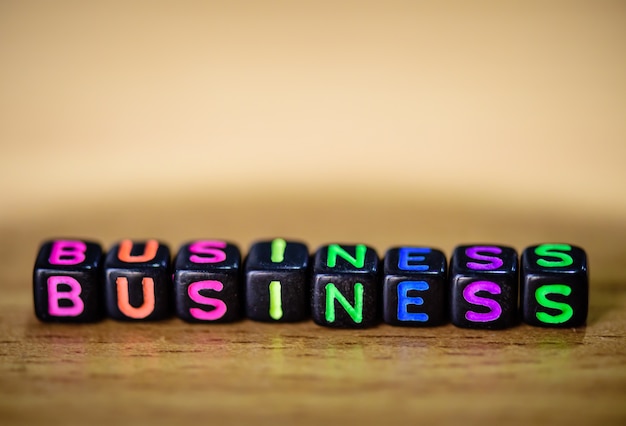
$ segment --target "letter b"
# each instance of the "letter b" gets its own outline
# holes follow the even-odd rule
[[[102,249],[97,243],[79,240],[62,239],[49,241],[43,244],[40,249],[35,264],[33,276],[33,285],[35,312],[39,320],[46,322],[91,322],[101,319],[103,313],[101,291],[101,281],[102,269],[101,265]]]

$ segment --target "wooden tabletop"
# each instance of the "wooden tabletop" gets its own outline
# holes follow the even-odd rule
[[[0,322],[0,418],[3,424],[99,424],[124,423],[161,424],[200,422],[208,424],[321,424],[330,423],[381,424],[392,420],[411,424],[504,422],[508,424],[623,424],[626,420],[626,274],[622,268],[626,252],[626,224],[571,216],[565,219],[538,212],[527,214],[486,206],[433,204],[428,211],[413,202],[397,199],[382,203],[326,197],[312,198],[292,195],[206,200],[187,197],[168,202],[140,200],[124,210],[102,206],[4,224],[2,228]],[[266,324],[248,320],[226,325],[187,324],[176,318],[155,323],[121,323],[110,320],[88,325],[41,324],[34,316],[30,275],[38,245],[43,239],[56,236],[80,236],[98,239],[108,246],[121,237],[158,237],[175,247],[187,238],[226,237],[240,244],[245,253],[252,240],[279,235],[304,239],[312,249],[325,242],[365,242],[382,253],[391,245],[409,243],[439,246],[448,254],[460,242],[501,242],[522,249],[531,243],[557,240],[578,244],[588,250],[591,278],[589,325],[575,329],[543,329],[522,325],[502,331],[465,330],[449,325],[431,328],[401,328],[384,325],[364,330],[339,330],[320,327],[310,321],[294,324]],[[138,219],[146,208],[160,213]]]

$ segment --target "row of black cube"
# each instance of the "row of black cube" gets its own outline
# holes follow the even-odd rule
[[[83,240],[61,239],[48,241],[41,246],[34,268],[34,298],[36,315],[41,321],[86,322],[99,320],[106,315],[117,320],[142,321],[164,319],[174,314],[188,322],[231,322],[244,316],[257,321],[290,322],[312,318],[318,324],[331,327],[356,328],[369,327],[382,321],[395,326],[435,326],[450,321],[458,327],[496,329],[511,327],[521,320],[531,325],[551,327],[575,327],[585,324],[588,305],[588,278],[586,254],[581,248],[567,244],[542,244],[529,247],[523,251],[520,262],[514,248],[490,244],[463,245],[455,248],[449,263],[442,251],[427,247],[396,247],[387,251],[382,261],[371,247],[361,244],[351,245],[331,244],[320,247],[311,257],[305,244],[278,238],[253,244],[244,262],[236,245],[221,240],[198,240],[182,245],[172,264],[169,247],[155,240],[141,241],[124,240],[104,254],[99,244]]]

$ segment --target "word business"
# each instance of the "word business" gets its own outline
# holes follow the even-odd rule
[[[434,326],[450,322],[460,328],[506,329],[522,321],[530,325],[546,327],[575,327],[583,325],[587,319],[589,285],[586,254],[581,248],[568,244],[542,244],[525,248],[518,263],[518,254],[513,248],[497,245],[461,245],[454,250],[449,263],[442,251],[427,247],[396,247],[389,249],[381,261],[373,249],[363,244],[349,245],[331,244],[320,247],[311,257],[305,244],[278,238],[253,244],[244,261],[237,246],[221,240],[196,240],[183,245],[172,262],[168,246],[156,240],[140,241],[122,240],[105,254],[99,244],[82,240],[60,239],[48,241],[41,246],[35,264],[33,277],[35,314],[43,322],[92,322],[107,316],[116,320],[137,321],[160,320],[175,314],[185,321],[198,323],[229,322],[244,317],[259,321],[290,322],[312,319],[321,326],[347,328],[371,327],[381,321],[396,326]]]

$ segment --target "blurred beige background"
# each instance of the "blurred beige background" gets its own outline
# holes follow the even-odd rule
[[[282,1],[216,2],[190,1],[163,2],[5,1],[0,4],[0,217],[4,223],[113,199],[155,199],[165,203],[172,195],[215,198],[303,193],[322,198],[328,195],[373,199],[391,195],[431,203],[448,200],[583,216],[591,214],[620,221],[626,213],[626,18],[626,1],[415,2],[411,1],[361,2]]]

